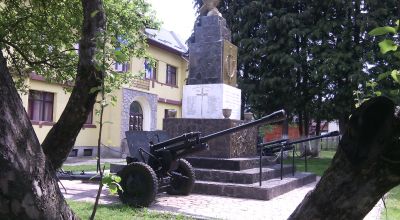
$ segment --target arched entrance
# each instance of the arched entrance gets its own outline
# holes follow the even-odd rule
[[[139,102],[135,101],[133,101],[130,106],[129,119],[129,130],[132,131],[142,131],[143,129],[143,111],[141,106]]]

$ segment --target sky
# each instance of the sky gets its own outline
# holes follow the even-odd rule
[[[163,23],[161,27],[170,31],[173,31],[178,34],[183,41],[186,41],[191,34],[196,16],[195,11],[193,7],[193,0],[145,0],[152,5],[152,9],[156,12],[156,17]]]

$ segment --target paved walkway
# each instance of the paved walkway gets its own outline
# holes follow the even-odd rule
[[[267,219],[276,220],[287,219],[308,192],[315,187],[315,183],[313,183],[282,195],[271,200],[265,201],[246,199],[241,199],[215,196],[192,194],[188,196],[172,196],[165,194],[159,194],[154,205],[149,209],[153,210],[166,212],[179,213],[201,219],[229,219],[236,220],[250,219],[248,220]],[[64,195],[66,198],[78,201],[85,201],[94,202],[98,186],[97,184],[83,183],[79,181],[64,181],[63,179],[62,184],[66,187],[67,191]],[[108,191],[104,188],[100,202],[103,204],[119,203],[118,196],[113,195],[109,195]],[[366,216],[366,220],[375,220],[380,219],[380,212],[383,206],[381,202]]]

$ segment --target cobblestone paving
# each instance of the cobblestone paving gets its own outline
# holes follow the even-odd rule
[[[160,211],[179,213],[192,216],[201,219],[233,219],[248,220],[267,219],[274,220],[287,219],[306,194],[315,187],[315,183],[313,183],[282,195],[271,200],[265,201],[246,199],[242,199],[223,197],[204,195],[192,194],[188,196],[170,196],[166,194],[159,194],[154,205],[149,209]],[[67,190],[67,194],[62,190],[66,198],[79,201],[85,201],[94,202],[98,186],[97,184],[82,183],[79,181],[64,181],[63,179],[62,183]],[[113,196],[108,194],[107,190],[103,190],[102,196],[100,202],[104,204],[115,203],[119,203],[118,196]],[[383,206],[381,202],[369,213],[365,219],[370,220],[380,219],[380,211]]]

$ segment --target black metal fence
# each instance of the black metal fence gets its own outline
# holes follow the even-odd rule
[[[295,156],[299,156],[304,158],[305,168],[306,173],[307,171],[307,156],[317,156],[321,150],[328,151],[336,151],[338,145],[340,141],[340,137],[339,132],[336,131],[325,134],[319,136],[309,137],[303,139],[293,140],[285,139],[279,140],[263,143],[258,143],[258,150],[260,158],[259,163],[260,167],[259,176],[259,184],[261,187],[262,177],[262,160],[263,156],[271,156],[277,160],[279,159],[281,167],[281,179],[283,179],[283,159],[287,157],[292,157],[292,174],[294,177],[294,160]]]

